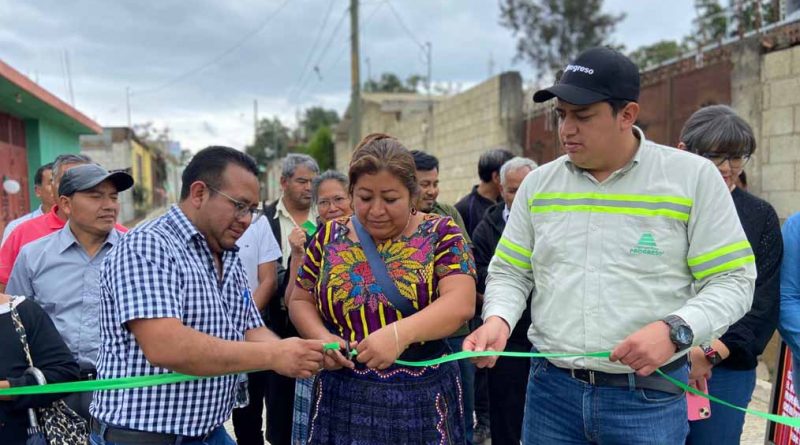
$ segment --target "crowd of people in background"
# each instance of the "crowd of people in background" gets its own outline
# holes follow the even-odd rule
[[[478,183],[453,205],[439,200],[440,162],[432,153],[408,148],[388,134],[369,134],[354,148],[347,173],[324,170],[308,155],[290,154],[281,161],[280,197],[270,202],[262,199],[255,160],[234,148],[211,146],[195,154],[183,173],[180,203],[130,231],[118,223],[119,199],[135,182],[125,171],[108,171],[84,155],[64,155],[37,169],[34,188],[42,206],[6,226],[0,251],[0,388],[34,385],[27,357],[50,383],[180,373],[211,378],[154,387],[36,396],[0,397],[0,443],[13,445],[26,443],[30,409],[48,406],[60,398],[87,424],[92,445],[157,444],[449,444],[652,443],[739,443],[745,413],[713,403],[710,418],[693,418],[684,391],[654,373],[658,371],[738,406],[747,406],[754,391],[758,359],[777,328],[798,357],[800,349],[800,220],[795,214],[782,226],[771,204],[746,192],[745,167],[757,148],[752,128],[727,105],[704,106],[688,119],[674,148],[654,144],[638,126],[639,68],[615,50],[594,47],[573,60],[555,86],[535,92],[535,102],[554,101],[564,156],[540,166],[509,148],[488,147],[477,160]],[[562,353],[612,352],[610,359],[577,356],[525,359],[490,356],[414,368],[396,362],[432,359],[463,350]],[[232,417],[235,441],[222,426]]]

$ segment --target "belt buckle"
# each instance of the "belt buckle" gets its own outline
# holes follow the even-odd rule
[[[571,377],[575,379],[592,385],[596,385],[595,375],[595,371],[586,369],[577,369],[571,368],[570,373]],[[588,381],[576,375],[576,371],[583,371],[587,373],[588,377]]]

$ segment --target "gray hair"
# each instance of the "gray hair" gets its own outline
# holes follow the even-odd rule
[[[319,189],[322,183],[327,180],[336,180],[341,184],[346,194],[348,190],[348,180],[347,176],[340,172],[335,170],[328,170],[313,178],[311,191],[312,197],[312,202],[316,204],[319,194]]]
[[[517,156],[509,160],[502,165],[499,174],[502,187],[506,185],[506,177],[509,172],[518,170],[524,167],[529,167],[532,171],[538,167],[537,163],[532,160],[531,159]]]
[[[297,168],[302,165],[306,167],[316,174],[318,174],[320,170],[316,160],[310,156],[305,154],[291,153],[286,156],[282,162],[282,169],[281,178],[291,178],[295,173]]]
[[[702,108],[694,113],[686,122],[681,132],[680,139],[686,146],[688,151],[702,155],[713,150],[734,155],[750,155],[756,150],[756,142],[752,129],[748,123],[743,119],[730,107],[723,105],[715,105]]]
[[[56,157],[55,161],[53,162],[53,166],[52,181],[55,181],[55,178],[61,176],[63,173],[63,168],[65,165],[80,164],[89,164],[94,163],[89,156],[81,154],[63,154]]]

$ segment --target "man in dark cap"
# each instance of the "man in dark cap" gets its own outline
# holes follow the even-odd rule
[[[121,235],[115,226],[120,207],[118,194],[132,187],[134,182],[131,176],[123,172],[110,173],[97,164],[84,164],[72,168],[65,172],[59,184],[57,205],[64,211],[68,221],[62,229],[23,246],[13,268],[6,290],[12,295],[24,295],[36,301],[49,315],[79,364],[82,379],[93,379],[96,374],[96,365],[100,340],[100,271],[104,258],[111,248],[116,245]],[[88,421],[91,392],[71,394],[64,400]]]
[[[533,359],[528,382],[522,442],[526,444],[551,444],[684,443],[688,432],[687,405],[683,391],[656,373],[656,369],[686,384],[688,377],[686,354],[691,346],[715,339],[750,309],[756,275],[753,254],[738,218],[730,194],[714,164],[704,158],[648,141],[635,123],[639,113],[639,75],[637,66],[622,54],[607,48],[592,48],[567,65],[558,84],[535,93],[534,101],[541,102],[556,98],[560,139],[566,155],[529,173],[518,190],[504,231],[489,265],[483,312],[484,325],[465,339],[464,350],[504,350],[508,336],[525,309],[528,295],[532,292],[528,336],[535,349],[545,353],[561,352],[579,354],[611,350],[610,358],[580,356]],[[497,357],[477,359],[478,366],[493,366]]]

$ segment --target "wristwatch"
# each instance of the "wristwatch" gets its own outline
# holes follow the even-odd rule
[[[712,366],[716,366],[723,361],[723,359],[717,350],[715,350],[712,346],[708,345],[701,345],[705,358],[710,362]]]
[[[661,320],[668,325],[670,329],[669,334],[670,339],[676,348],[676,353],[687,349],[692,345],[694,338],[693,332],[690,326],[681,318],[675,315],[668,315]]]

